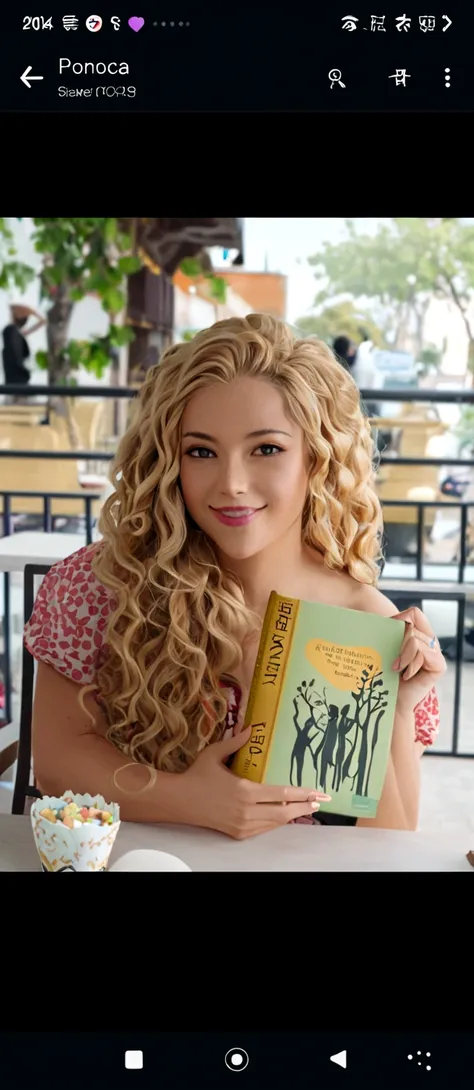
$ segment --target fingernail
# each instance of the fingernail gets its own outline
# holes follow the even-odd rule
[[[400,663],[400,657],[396,659],[392,665],[392,669],[396,671],[397,670],[399,669]]]
[[[320,804],[316,802],[312,802],[311,804],[311,808],[312,810],[316,810],[320,808]]]

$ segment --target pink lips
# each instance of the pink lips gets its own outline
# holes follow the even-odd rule
[[[230,526],[242,526],[248,524],[262,508],[256,509],[245,507],[226,507],[219,509],[210,508],[218,520],[225,525]]]

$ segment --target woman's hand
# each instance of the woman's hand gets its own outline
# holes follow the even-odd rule
[[[411,607],[397,614],[392,618],[406,622],[406,630],[399,658],[393,664],[393,669],[399,672],[401,681],[397,703],[398,710],[402,707],[412,710],[422,701],[443,675],[447,668],[446,660],[442,654],[439,643],[426,618],[418,607]]]
[[[313,789],[275,786],[256,783],[236,776],[223,763],[249,740],[251,727],[231,738],[210,745],[200,753],[193,765],[184,773],[176,777],[178,790],[182,791],[183,820],[189,824],[213,829],[222,832],[235,839],[242,840],[287,824],[300,817],[306,816],[318,810],[321,801],[328,801],[330,797]]]

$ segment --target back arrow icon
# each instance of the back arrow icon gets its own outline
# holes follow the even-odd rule
[[[446,31],[452,24],[452,20],[446,15],[442,15],[442,19],[447,21],[446,22],[446,26],[443,28],[443,32],[447,32]]]
[[[32,69],[32,65],[28,66],[20,77],[22,81],[28,89],[32,89],[31,88],[30,80],[42,80],[44,77],[40,75],[30,75]]]

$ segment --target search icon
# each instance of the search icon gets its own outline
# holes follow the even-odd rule
[[[332,81],[330,89],[332,90],[335,83],[339,84],[341,88],[345,89],[346,85],[342,81],[342,72],[338,69],[331,69],[328,74],[328,78]]]

